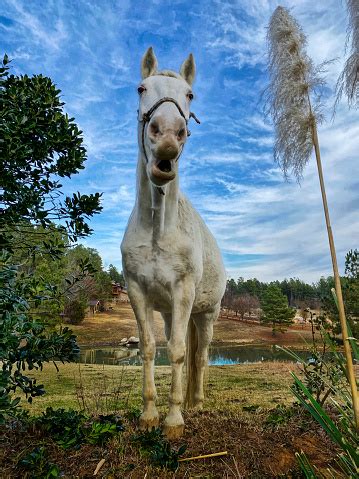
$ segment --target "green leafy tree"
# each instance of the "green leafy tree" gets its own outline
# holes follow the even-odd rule
[[[78,353],[75,337],[68,328],[57,330],[49,328],[38,310],[48,302],[57,300],[66,293],[63,285],[51,280],[51,274],[43,269],[42,274],[35,274],[45,257],[61,261],[65,254],[67,241],[74,241],[91,233],[88,221],[93,215],[101,211],[100,194],[82,195],[78,192],[64,198],[61,189],[61,178],[70,177],[83,169],[86,155],[81,132],[72,119],[62,111],[64,103],[60,101],[60,92],[49,78],[38,75],[31,77],[24,75],[17,76],[9,74],[9,60],[5,54],[0,70],[0,308],[0,360],[2,367],[0,374],[0,422],[15,411],[20,399],[13,396],[18,389],[22,390],[31,402],[33,397],[44,394],[44,387],[27,376],[27,370],[42,369],[43,363],[56,360],[71,361],[77,357]],[[67,280],[69,288],[91,272],[91,267],[86,260],[81,262],[78,277]]]
[[[36,307],[32,306],[30,310],[31,314],[38,314],[47,320],[56,323],[59,319],[64,306],[64,297],[60,292],[66,290],[66,284],[65,279],[68,272],[66,258],[61,253],[70,246],[67,236],[64,233],[61,228],[44,228],[40,226],[27,225],[26,230],[26,241],[28,246],[23,248],[16,247],[16,245],[21,245],[21,241],[24,237],[24,232],[18,232],[16,228],[12,231],[14,247],[14,250],[11,256],[13,263],[18,265],[18,271],[20,275],[30,276],[43,284],[47,284],[56,289],[60,293],[55,297],[42,301],[40,305]],[[58,244],[60,256],[58,257],[48,254],[42,242],[43,237],[47,241]]]
[[[288,301],[286,297],[278,286],[274,284],[270,284],[263,296],[261,303],[263,314],[262,320],[266,323],[272,324],[272,332],[274,336],[277,331],[284,333],[288,325],[292,324],[295,314],[295,309],[288,307]]]
[[[124,278],[122,272],[120,273],[116,267],[114,265],[110,264],[108,268],[108,272],[110,276],[111,280],[121,285],[121,286],[125,286],[125,283]]]
[[[91,266],[91,273],[84,277],[81,281],[77,281],[69,290],[66,297],[66,302],[65,309],[69,311],[69,304],[73,303],[79,310],[80,304],[86,306],[89,300],[99,300],[102,306],[111,297],[112,289],[112,283],[110,274],[103,269],[102,259],[96,249],[92,248],[88,248],[82,245],[78,245],[74,248],[69,250],[66,256],[69,274],[75,278],[81,270],[81,266],[84,261]]]
[[[64,310],[64,314],[71,324],[79,324],[84,320],[86,312],[87,302],[84,298],[77,298],[67,301]]]
[[[73,240],[88,235],[91,231],[87,222],[90,216],[100,211],[99,204],[100,194],[82,195],[78,192],[62,200],[60,178],[70,177],[83,169],[86,158],[86,151],[83,145],[82,133],[74,122],[63,110],[64,103],[60,101],[60,91],[50,79],[41,75],[30,77],[26,75],[9,75],[8,59],[5,55],[0,73],[0,148],[1,154],[0,173],[1,183],[0,187],[1,225],[2,240],[13,245],[5,225],[12,227],[32,221],[44,227],[52,225],[52,221],[63,222],[69,236]]]
[[[348,252],[345,259],[345,276],[340,277],[346,314],[346,318],[350,326],[352,332],[355,337],[359,336],[359,254],[359,250],[355,249]],[[333,326],[332,330],[334,334],[341,334],[341,330],[338,311],[332,292],[334,285],[334,277],[323,278],[323,276],[317,284],[318,292],[323,310],[331,321]]]

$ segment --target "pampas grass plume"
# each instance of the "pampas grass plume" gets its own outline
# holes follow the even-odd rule
[[[272,117],[275,130],[275,137],[274,158],[282,169],[286,178],[292,172],[297,180],[301,179],[303,170],[311,155],[313,148],[312,128],[314,123],[320,122],[322,118],[320,104],[320,97],[318,87],[323,86],[324,81],[320,74],[323,67],[315,68],[305,50],[307,41],[302,29],[286,8],[282,7],[277,7],[270,20],[267,34],[268,50],[268,65],[270,82],[265,94],[265,112]]]
[[[350,54],[345,63],[344,68],[338,80],[336,89],[337,93],[337,97],[336,104],[344,93],[347,98],[349,106],[359,108],[359,0],[346,0],[349,21],[347,30],[348,34],[347,42],[351,44],[349,50]]]

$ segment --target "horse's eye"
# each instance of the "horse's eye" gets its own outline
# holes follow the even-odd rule
[[[191,92],[187,94],[187,98],[188,97],[190,101],[192,101],[194,97],[194,96]]]
[[[140,95],[147,89],[143,86],[139,86],[137,90]]]

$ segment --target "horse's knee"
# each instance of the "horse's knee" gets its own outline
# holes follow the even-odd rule
[[[208,362],[208,351],[202,351],[200,352],[196,352],[195,358],[196,366],[199,369],[204,368],[207,366]]]
[[[155,356],[156,348],[154,340],[152,343],[152,341],[150,342],[145,343],[147,344],[143,344],[141,354],[143,360],[146,361],[150,361],[154,360]]]
[[[169,342],[168,345],[168,351],[169,359],[172,364],[174,363],[179,364],[183,363],[185,358],[185,353],[186,349],[185,342],[180,341],[182,342],[177,342],[173,343]]]

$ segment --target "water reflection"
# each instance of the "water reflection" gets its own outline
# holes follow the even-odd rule
[[[293,362],[293,359],[283,352],[270,347],[238,346],[214,346],[210,348],[209,361],[209,365],[229,365],[270,361],[282,361]],[[80,362],[89,364],[130,365],[142,365],[142,361],[139,349],[135,347],[120,347],[116,348],[110,347],[104,347],[97,349],[91,349],[81,348]],[[157,347],[155,361],[155,365],[169,365],[166,346]],[[309,351],[295,351],[302,359],[309,359],[310,355]]]

